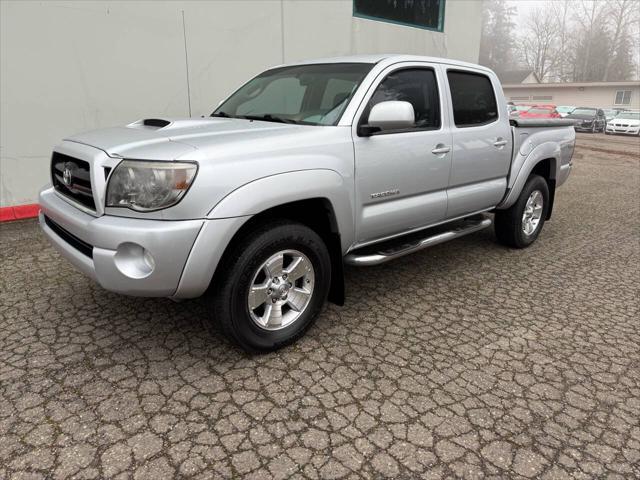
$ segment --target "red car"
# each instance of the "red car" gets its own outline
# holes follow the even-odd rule
[[[520,113],[519,118],[562,118],[560,114],[556,111],[555,105],[535,105],[528,110]]]

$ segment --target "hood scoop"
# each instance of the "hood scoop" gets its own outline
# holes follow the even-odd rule
[[[186,128],[201,127],[206,126],[211,124],[211,122],[204,119],[182,118],[171,118],[167,119],[161,118],[150,118],[146,119],[142,119],[127,125],[128,128],[147,130],[174,130]]]
[[[171,124],[172,122],[168,120],[162,119],[153,118],[149,119],[142,119],[132,123],[126,126],[133,128],[140,128],[159,129],[163,128]]]
[[[144,126],[146,126],[160,128],[161,128],[165,127],[171,123],[171,122],[168,121],[163,119],[145,119],[141,121]]]

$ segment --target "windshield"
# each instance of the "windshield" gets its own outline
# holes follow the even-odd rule
[[[565,113],[569,113],[574,111],[575,107],[569,106],[559,106],[555,109],[559,112]]]
[[[369,72],[373,65],[364,63],[333,63],[304,65],[276,68],[262,73],[244,85],[215,110],[212,116],[238,118],[311,125],[336,125],[349,101],[365,75]]]
[[[517,111],[528,111],[531,107],[532,106],[521,105],[517,105],[515,106]]]
[[[580,115],[595,116],[596,112],[596,109],[586,108],[577,108],[570,113],[573,115]]]
[[[640,112],[622,112],[615,116],[616,120],[622,119],[635,120],[640,120]]]

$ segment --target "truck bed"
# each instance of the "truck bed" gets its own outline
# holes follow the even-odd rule
[[[573,126],[576,122],[575,120],[567,119],[551,119],[539,118],[541,119],[529,118],[525,119],[511,118],[510,121],[511,126],[520,127],[556,127]]]

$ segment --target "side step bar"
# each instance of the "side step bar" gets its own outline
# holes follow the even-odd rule
[[[364,248],[350,252],[346,255],[344,260],[346,264],[354,266],[371,266],[380,264],[418,251],[445,242],[476,232],[492,225],[492,219],[482,216],[474,216],[463,220],[424,231],[406,236],[412,239],[403,237]]]

